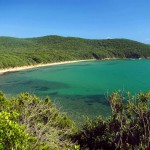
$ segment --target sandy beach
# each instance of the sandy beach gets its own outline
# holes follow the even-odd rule
[[[40,64],[28,66],[16,67],[12,68],[0,69],[0,74],[5,74],[6,73],[19,71],[24,70],[35,68],[39,67],[50,66],[59,65],[71,63],[80,62],[89,61],[93,61],[96,59],[91,59],[87,60],[80,60],[70,61],[58,62],[54,63]]]

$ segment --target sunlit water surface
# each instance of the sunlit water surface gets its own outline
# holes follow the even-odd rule
[[[0,75],[0,88],[8,97],[13,96],[22,92],[28,91],[28,92],[36,94],[42,98],[48,95],[56,104],[62,107],[62,109],[70,114],[77,116],[84,115],[88,115],[92,117],[99,115],[108,116],[110,113],[110,109],[109,104],[107,98],[107,94],[119,89],[127,91],[131,91],[134,95],[140,91],[146,91],[150,89],[150,60],[110,60],[108,61],[96,61],[75,63],[55,66],[37,68],[8,74]]]

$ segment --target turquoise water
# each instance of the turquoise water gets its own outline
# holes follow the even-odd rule
[[[26,91],[36,94],[41,97],[50,96],[52,100],[64,110],[72,114],[77,116],[85,114],[90,115],[88,116],[102,115],[106,116],[110,114],[110,108],[107,99],[107,94],[119,89],[127,91],[131,91],[134,95],[140,91],[146,91],[150,89],[150,60],[110,60],[108,61],[96,61],[75,63],[55,66],[45,67],[32,69],[24,71],[2,75],[0,75],[0,88],[8,97],[17,94],[21,92]]]

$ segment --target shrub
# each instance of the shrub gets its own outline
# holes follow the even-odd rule
[[[33,139],[29,136],[29,134],[24,131],[24,127],[19,125],[15,120],[17,119],[18,115],[18,113],[12,112],[11,114],[7,112],[3,111],[1,112],[0,113],[0,150],[13,150],[11,149],[18,150],[29,150],[30,148],[30,144]]]
[[[70,141],[70,136],[75,128],[75,126],[74,122],[69,119],[64,113],[60,113],[54,104],[55,103],[52,103],[48,97],[43,100],[42,100],[34,95],[32,95],[28,93],[24,93],[20,94],[17,98],[12,98],[11,100],[7,100],[1,92],[0,99],[0,107],[2,104],[2,111],[8,111],[7,115],[11,114],[17,114],[17,117],[12,117],[12,121],[14,121],[16,127],[17,121],[18,123],[17,129],[20,126],[22,130],[17,131],[17,135],[15,137],[18,135],[18,137],[21,140],[22,135],[26,141],[27,139],[24,134],[29,135],[34,138],[34,142],[28,143],[29,146],[30,144],[30,149],[46,149],[66,149],[73,146],[74,144]],[[12,130],[12,128],[8,128],[8,132],[14,134],[15,130]],[[9,137],[9,141],[11,141],[13,137]],[[11,143],[13,144],[11,145],[15,147],[15,143]],[[22,125],[26,127],[22,129]],[[14,140],[14,142],[18,142],[15,139]],[[8,117],[9,118],[12,116]]]
[[[129,92],[125,94],[124,93],[114,92],[109,98],[110,105],[112,110],[112,115],[111,117],[106,119],[105,121],[101,118],[100,117],[93,121],[88,122],[87,124],[83,126],[82,130],[78,131],[73,137],[73,141],[77,141],[80,145],[82,150],[83,149],[91,150],[103,149],[107,149],[111,150],[116,149],[116,150],[123,149],[141,149],[146,150],[150,149],[150,92],[145,93],[145,94],[141,92],[136,96],[132,96]]]

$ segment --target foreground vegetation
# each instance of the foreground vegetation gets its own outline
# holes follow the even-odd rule
[[[59,112],[56,108],[54,104],[50,101],[48,97],[43,100],[41,100],[37,97],[36,96],[25,93],[22,94],[16,98],[12,98],[11,100],[6,99],[4,95],[0,92],[0,149],[3,150],[32,150],[30,149],[39,150],[56,149],[65,150],[70,148],[74,146],[70,140],[69,141],[69,136],[72,134],[75,129],[73,121],[72,121],[64,114]]]
[[[145,44],[130,40],[124,39],[115,39],[97,40],[93,40],[77,38],[70,37],[50,36],[44,36],[46,37],[30,38],[20,38],[4,37],[0,37],[0,68],[6,68],[18,66],[34,65],[35,64],[44,63],[57,62],[69,60],[76,60],[93,59],[116,58],[138,58],[140,57],[145,58],[150,57],[150,45]]]
[[[79,131],[76,134],[73,138],[73,140],[78,142],[79,145],[80,143],[81,149],[97,150],[99,149],[110,150],[149,150],[150,148],[150,92],[144,93],[146,94],[140,93],[136,96],[131,96],[129,92],[127,94],[115,92],[109,98],[110,105],[112,110],[112,116],[111,116],[105,120],[100,117],[93,121],[88,121],[86,125]]]
[[[13,98],[8,100],[1,91],[0,96],[0,150],[28,150],[32,149],[37,150],[80,150],[96,150],[101,149],[108,150],[131,150],[129,149],[136,150],[150,150],[150,92],[144,93],[140,93],[136,96],[132,96],[128,93],[115,92],[110,96],[108,97],[112,111],[112,115],[108,118],[103,119],[102,117],[98,117],[97,119],[93,120],[88,120],[86,124],[79,128],[76,127],[74,122],[69,119],[65,114],[60,112],[50,100],[48,97],[42,100],[35,96],[28,93],[24,93],[20,94],[17,98]]]

